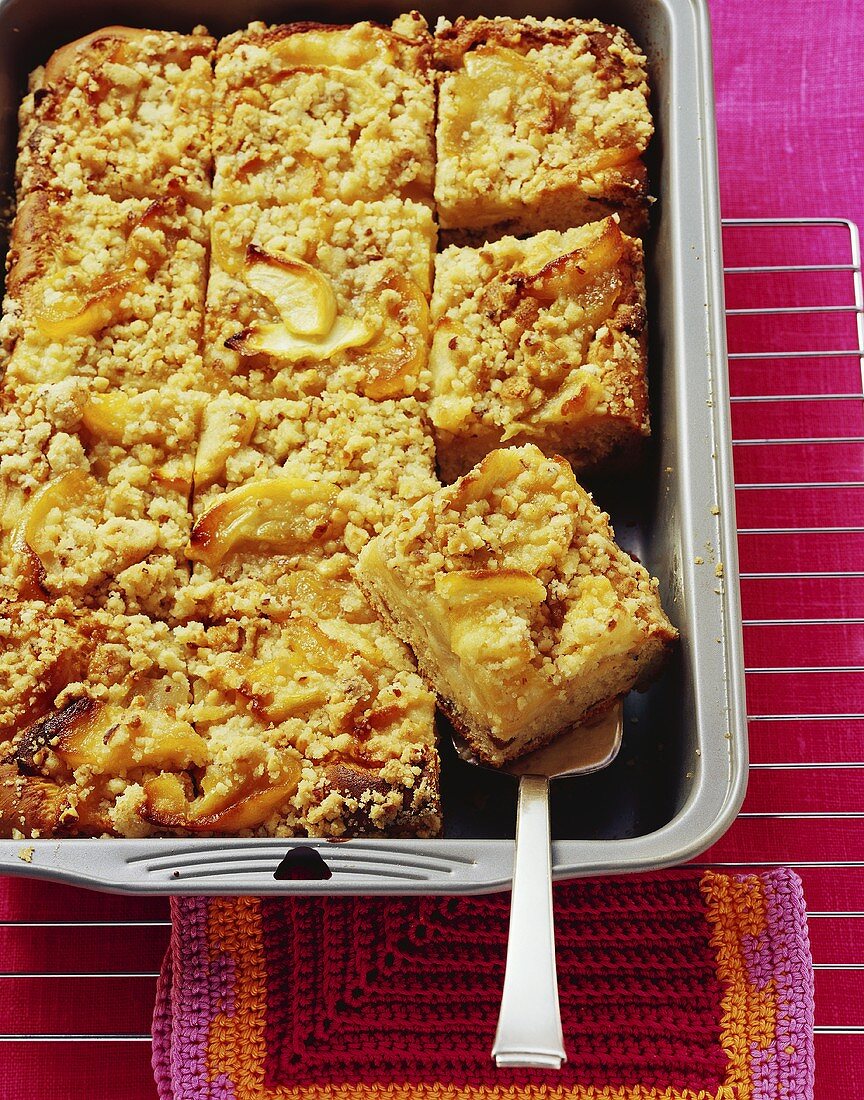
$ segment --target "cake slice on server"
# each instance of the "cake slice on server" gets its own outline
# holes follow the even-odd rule
[[[405,510],[360,553],[355,574],[371,603],[414,652],[421,672],[438,694],[439,703],[465,737],[477,758],[497,766],[551,740],[559,733],[605,710],[631,689],[645,684],[657,673],[677,633],[660,605],[657,580],[616,545],[608,518],[577,483],[569,465],[560,457],[549,458],[531,445],[494,451],[466,476]]]

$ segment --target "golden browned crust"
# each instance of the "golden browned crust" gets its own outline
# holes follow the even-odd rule
[[[564,45],[583,35],[587,40],[589,49],[597,60],[611,75],[622,71],[621,61],[615,54],[615,48],[637,53],[636,44],[628,32],[622,28],[602,23],[598,20],[547,20],[517,19],[503,17],[470,19],[460,16],[451,24],[446,24],[436,30],[434,42],[435,61],[438,67],[446,70],[456,68],[461,64],[466,53],[482,44],[498,45],[524,53],[547,44]]]
[[[58,195],[45,191],[35,191],[24,195],[18,203],[10,237],[9,251],[6,260],[7,273],[6,284],[6,295],[13,299],[20,299],[27,283],[45,275],[56,246],[53,211],[57,209]]]
[[[215,46],[215,40],[205,35],[179,35],[173,32],[158,32],[118,25],[111,25],[97,30],[59,48],[52,54],[45,66],[42,87],[53,85],[72,76],[78,67],[85,66],[88,71],[113,58],[118,46],[123,43],[140,45],[146,40],[156,40],[159,44],[159,55],[167,62],[181,64],[196,56],[209,57]]]

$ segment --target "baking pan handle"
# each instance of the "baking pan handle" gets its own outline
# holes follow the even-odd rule
[[[533,1067],[559,1069],[566,1060],[560,1014],[557,979],[553,915],[549,805],[549,781],[546,777],[526,775],[520,778],[510,921],[502,1002],[492,1056],[499,1067]]]

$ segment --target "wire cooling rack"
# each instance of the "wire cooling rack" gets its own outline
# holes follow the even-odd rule
[[[739,870],[791,864],[805,883],[816,977],[817,1095],[849,1100],[864,1093],[864,713],[864,295],[858,229],[843,219],[751,219],[723,223],[737,504],[752,765],[748,797],[736,824],[697,865]],[[92,1058],[77,1062],[68,1045],[60,1055],[57,1044],[123,1044],[122,1061],[105,1054],[115,1097],[118,1065],[125,1067],[130,1097],[149,1096],[149,1020],[159,963],[171,928],[165,899],[111,898],[18,879],[7,900],[0,889],[0,957],[11,968],[0,973],[0,1042],[20,1045],[14,1063],[21,1082],[0,1082],[0,1095],[99,1095]],[[56,958],[58,942],[80,970],[40,969],[38,960]],[[79,919],[66,919],[73,904]]]

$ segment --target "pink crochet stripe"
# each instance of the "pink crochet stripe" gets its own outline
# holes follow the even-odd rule
[[[152,1061],[159,1100],[233,1100],[233,1089],[228,1082],[207,1084],[207,1044],[211,1022],[226,1006],[226,989],[230,989],[231,983],[223,965],[211,958],[207,932],[208,898],[173,898],[171,906],[173,927],[171,943],[157,988],[157,1001],[154,1016]]]
[[[761,992],[773,983],[771,995],[776,1007],[776,1028],[774,1041],[766,1048],[751,1043],[751,1061],[753,1080],[753,1100],[775,1100],[779,1097],[799,1097],[803,1100],[813,1096],[814,1080],[813,1019],[814,1007],[813,971],[802,886],[799,877],[788,868],[780,868],[760,876],[766,906],[767,924],[764,933],[758,937],[744,936],[742,942],[750,982]],[[746,881],[746,876],[739,876],[739,881]]]

